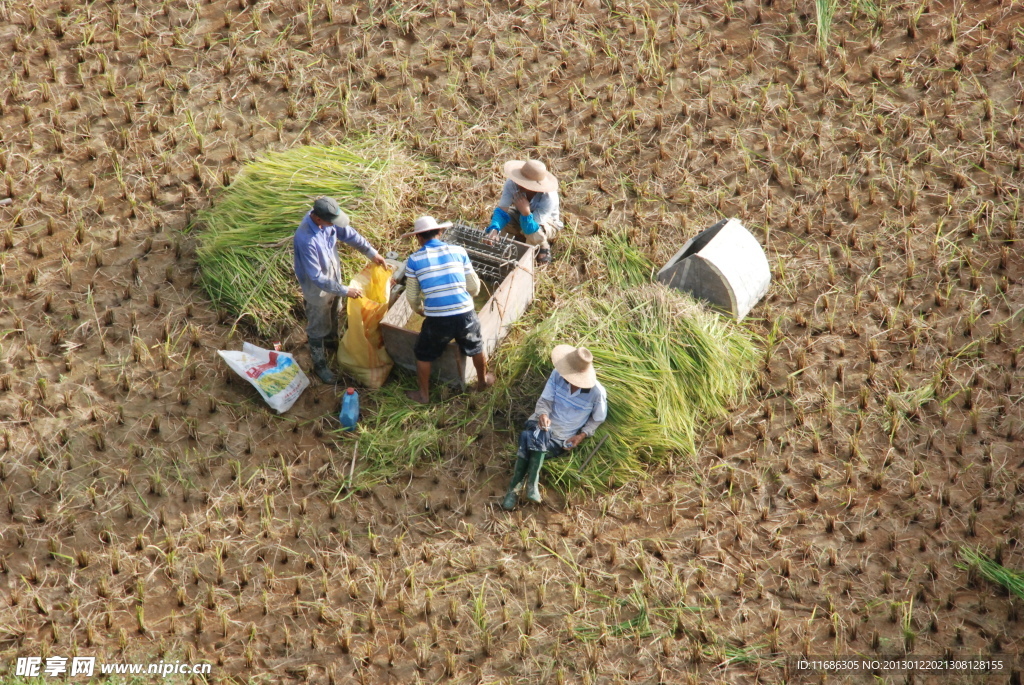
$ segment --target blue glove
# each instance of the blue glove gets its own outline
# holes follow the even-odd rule
[[[539,227],[532,213],[523,217],[522,214],[519,219],[520,224],[520,228],[524,235],[529,235],[538,231],[540,227]]]
[[[499,207],[496,207],[492,213],[491,222],[486,231],[486,232],[495,231],[499,231],[507,225],[511,219],[509,214]]]

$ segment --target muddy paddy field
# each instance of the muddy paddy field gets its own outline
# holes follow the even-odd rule
[[[1022,181],[1024,177],[1024,6],[1019,2],[853,0],[825,23],[811,2],[369,2],[0,2],[0,197],[13,197],[0,218],[0,671],[20,656],[106,655],[108,659],[211,661],[214,682],[772,682],[808,680],[786,658],[804,655],[1018,655],[1024,605],[961,561],[966,547],[1020,572],[1024,483]],[[396,239],[419,213],[485,224],[499,190],[501,161],[540,157],[561,180],[565,231],[540,279],[531,321],[540,320],[588,282],[612,277],[601,245],[619,238],[660,266],[689,236],[724,216],[739,216],[766,247],[774,277],[770,293],[743,324],[759,336],[764,360],[746,398],[707,428],[701,449],[653,467],[648,478],[592,494],[547,487],[545,505],[500,512],[515,430],[530,408],[512,405],[485,426],[453,429],[411,468],[365,487],[347,480],[354,442],[336,433],[337,391],[315,383],[285,416],[276,416],[215,355],[246,340],[267,344],[199,288],[193,221],[249,159],[300,145],[330,145],[369,134],[401,145],[445,172],[383,227],[386,249],[410,250]],[[277,338],[309,368],[301,327],[282,327]],[[1024,661],[1016,664],[987,682],[1019,682]],[[445,392],[442,401],[462,406],[478,399]],[[445,433],[443,410],[428,418]]]

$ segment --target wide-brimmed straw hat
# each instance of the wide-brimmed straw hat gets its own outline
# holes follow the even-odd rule
[[[402,235],[401,238],[405,238],[417,234],[447,228],[453,225],[450,221],[439,224],[435,218],[431,216],[421,216],[415,220],[413,230]]]
[[[593,364],[593,355],[587,348],[583,347],[576,348],[570,345],[556,345],[552,351],[551,358],[554,367],[565,380],[574,386],[585,389],[594,387],[597,383],[596,373]]]
[[[523,188],[536,192],[546,193],[556,191],[558,187],[558,182],[554,175],[549,172],[543,162],[532,160],[527,161],[513,160],[505,163],[504,168],[505,176]]]

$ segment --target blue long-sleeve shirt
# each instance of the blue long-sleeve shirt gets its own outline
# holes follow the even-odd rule
[[[607,393],[600,383],[589,389],[577,389],[574,394],[571,390],[570,385],[557,371],[553,370],[536,405],[531,420],[536,420],[541,414],[547,414],[551,422],[550,430],[551,437],[560,445],[566,440],[581,432],[592,437],[599,426],[607,417]]]
[[[312,221],[311,212],[306,214],[295,233],[293,241],[295,274],[304,292],[313,287],[335,295],[346,296],[349,289],[341,283],[341,270],[336,245],[340,241],[354,248],[371,260],[376,257],[377,252],[368,241],[350,226],[341,228],[332,225],[321,229]]]

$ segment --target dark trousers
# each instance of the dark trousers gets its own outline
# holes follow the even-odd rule
[[[538,424],[533,420],[528,420],[525,425],[525,429],[520,433],[517,452],[517,458],[526,460],[530,459],[530,451],[542,451],[546,453],[546,459],[556,458],[564,452],[563,447],[553,439],[545,431],[541,432],[541,437],[533,436]]]

